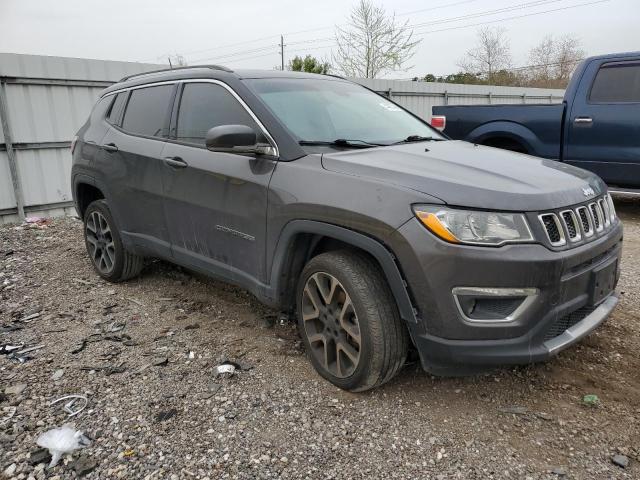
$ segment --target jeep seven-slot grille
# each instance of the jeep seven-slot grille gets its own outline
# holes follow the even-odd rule
[[[571,243],[576,243],[608,230],[613,225],[615,218],[615,211],[612,206],[612,202],[608,194],[593,202],[570,209],[563,210],[557,213],[552,212],[540,214],[539,218],[548,239],[552,246],[559,247]]]

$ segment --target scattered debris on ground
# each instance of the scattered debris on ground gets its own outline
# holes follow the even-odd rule
[[[81,237],[81,223],[73,219],[40,220],[25,224],[0,226],[0,477],[27,479],[61,478],[116,479],[393,478],[475,479],[640,478],[640,202],[621,201],[617,208],[625,224],[623,271],[619,286],[620,304],[609,321],[583,341],[546,364],[503,369],[469,378],[436,378],[422,372],[416,363],[407,366],[391,383],[364,395],[342,392],[320,378],[304,356],[295,325],[239,289],[202,278],[160,261],[152,261],[138,279],[115,285],[104,282],[91,269]],[[70,452],[58,442],[37,442],[55,428],[86,432],[74,445],[83,448]]]

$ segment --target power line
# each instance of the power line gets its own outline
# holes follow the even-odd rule
[[[521,18],[535,16],[587,6],[605,3],[612,0],[597,0],[563,7],[507,17],[475,23],[419,32],[415,37],[423,37],[429,34],[474,27],[483,25],[499,23]],[[311,43],[315,43],[332,40],[330,44],[300,49],[290,50],[290,53],[294,53],[307,50],[314,50],[328,48],[337,45],[334,37],[325,37],[293,42],[289,42],[288,45],[297,45]],[[265,51],[281,44],[272,46],[268,46],[247,50],[234,52],[210,58],[194,60],[194,62],[223,59],[230,61],[235,61],[233,57],[250,53]],[[529,8],[563,0],[538,0],[510,7],[505,7],[511,11],[519,9]],[[470,17],[468,16],[453,17],[428,23],[430,24],[447,23]],[[238,59],[239,61],[271,55],[271,52],[259,55]],[[479,12],[471,15],[479,16],[490,14],[486,12]],[[496,10],[490,12],[496,15]],[[502,12],[505,9],[497,9]]]
[[[555,3],[567,0],[538,0],[529,2],[493,10],[488,10],[466,15],[441,19],[433,21],[416,24],[408,24],[407,27],[412,29],[430,25],[432,25],[455,22],[466,19],[492,15],[500,13],[505,13],[509,11],[531,8],[544,5],[551,3]],[[313,43],[328,40],[334,40],[336,37],[322,37],[313,39],[291,42],[290,45],[309,43]]]
[[[566,0],[538,0],[534,1],[497,9],[485,11],[454,17],[410,25],[413,28],[418,28],[424,26],[439,24],[444,23],[449,23],[467,19],[493,15],[500,13],[505,13],[510,11],[531,8],[552,3],[555,3]]]
[[[539,15],[581,7],[609,2],[610,0],[598,0],[595,1],[558,8],[514,16],[493,20],[485,21],[477,23],[462,25],[440,29],[420,32],[416,37],[423,37],[429,34],[447,31],[467,28],[489,24],[498,23],[515,19]],[[317,50],[315,49],[328,48],[337,45],[335,41],[330,44],[323,46],[307,48],[308,49],[302,49],[291,51]],[[313,42],[328,40],[329,39],[313,39]]]

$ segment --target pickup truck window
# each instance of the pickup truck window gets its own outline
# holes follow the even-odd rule
[[[286,127],[302,141],[321,142],[332,142],[338,139],[353,139],[372,144],[389,144],[401,141],[411,136],[440,139],[444,138],[428,125],[393,103],[363,87],[342,81],[317,79],[278,79],[271,78],[246,80],[249,85]]]
[[[622,63],[620,64],[604,64],[599,70],[593,83],[589,99],[593,103],[631,103],[640,102],[640,63]]]

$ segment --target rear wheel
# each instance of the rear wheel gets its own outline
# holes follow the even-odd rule
[[[87,251],[94,268],[101,277],[111,282],[123,281],[138,275],[143,266],[143,258],[125,250],[109,209],[105,199],[93,201],[86,209],[84,219],[84,234]]]
[[[379,386],[391,379],[406,361],[408,342],[408,334],[399,316],[395,302],[383,275],[371,259],[362,254],[346,251],[337,251],[322,254],[310,260],[303,270],[298,287],[297,301],[298,321],[300,332],[311,362],[320,375],[340,388],[351,391],[363,391]]]

